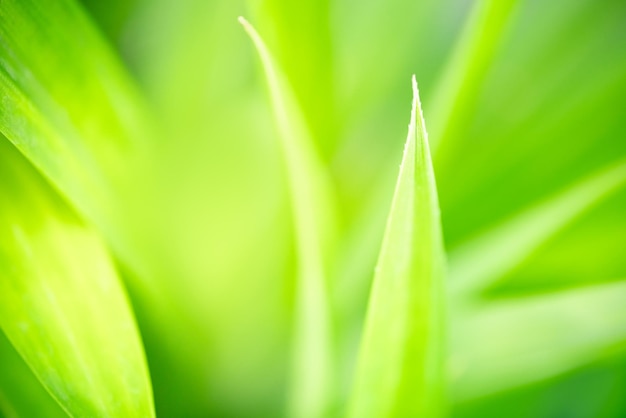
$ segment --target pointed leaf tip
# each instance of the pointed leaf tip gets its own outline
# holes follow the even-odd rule
[[[420,416],[437,417],[443,416],[445,409],[443,396],[444,388],[443,358],[444,354],[443,291],[445,260],[436,189],[416,81],[413,76],[413,95],[411,121],[403,158],[376,271],[363,335],[350,407],[350,416],[355,418]]]
[[[293,217],[298,269],[295,286],[294,339],[289,402],[290,416],[302,418],[317,418],[326,416],[331,403],[333,378],[331,318],[329,307],[325,262],[334,233],[335,204],[328,175],[319,156],[312,136],[297,99],[287,79],[274,59],[262,38],[250,23],[240,16],[239,20],[250,37],[258,53],[265,76],[274,115],[278,141],[286,171]]]

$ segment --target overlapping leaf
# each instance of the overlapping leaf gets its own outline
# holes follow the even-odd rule
[[[98,236],[80,222],[76,216],[23,158],[2,138],[0,149],[0,179],[0,223],[4,232],[0,237],[0,327],[39,380],[71,417],[154,417],[150,380],[137,329],[124,291],[117,277],[110,258]]]
[[[149,189],[144,181],[152,152],[147,141],[156,140],[155,127],[149,122],[145,107],[123,69],[77,3],[72,0],[51,1],[9,0],[3,2],[0,12],[0,93],[3,97],[0,109],[0,132],[18,148],[71,202],[87,219],[95,224],[127,262],[131,259],[137,264],[136,257],[129,256],[133,223],[123,219],[135,211],[137,202],[147,198]],[[135,192],[141,183],[141,196]]]

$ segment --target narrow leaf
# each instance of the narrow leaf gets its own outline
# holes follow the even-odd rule
[[[466,116],[466,110],[470,108],[497,52],[498,47],[502,40],[504,32],[515,9],[518,0],[479,0],[474,3],[474,7],[443,72],[438,84],[433,107],[431,130],[436,136],[433,146],[434,153],[437,157],[437,162],[454,146],[450,141],[458,137],[456,129],[463,126],[462,122]]]
[[[480,397],[552,377],[592,362],[621,347],[622,352],[626,341],[626,281],[621,281],[551,294],[497,302],[460,317],[452,336],[451,372],[455,398],[462,400]]]
[[[332,389],[330,319],[325,267],[325,260],[332,235],[332,215],[333,205],[327,176],[314,148],[312,140],[296,101],[284,77],[277,68],[265,44],[253,27],[241,17],[240,22],[248,33],[257,49],[264,69],[280,139],[280,145],[285,163],[293,214],[297,249],[298,275],[296,286],[295,313],[292,382],[291,417],[322,417],[330,406]]]
[[[413,105],[407,142],[372,289],[350,408],[350,417],[439,417],[444,415],[443,392],[444,388],[443,365],[444,350],[443,331],[443,283],[445,271],[445,261],[436,186],[416,82],[413,77]]]
[[[334,63],[334,57],[331,18],[332,2],[328,0],[301,0],[297,2],[289,2],[281,0],[266,0],[261,2],[248,2],[253,10],[257,9],[257,25],[270,45],[276,47],[272,51],[275,59],[289,83],[302,111],[302,115],[309,121],[308,126],[316,139],[316,143],[325,154],[331,154],[336,146],[335,118]]]
[[[546,201],[528,209],[509,221],[487,232],[452,252],[450,256],[450,285],[453,292],[467,296],[481,291],[516,267],[543,244],[605,198],[626,184],[626,162],[620,162],[592,175]]]
[[[69,415],[75,417],[154,417],[152,397],[147,368],[138,333],[128,302],[109,257],[97,235],[84,226],[35,171],[4,139],[0,137],[0,176],[3,180],[0,190],[0,227],[4,232],[0,237],[0,327],[39,380]]]

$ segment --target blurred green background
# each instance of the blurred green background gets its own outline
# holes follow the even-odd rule
[[[275,417],[284,415],[293,319],[295,259],[294,237],[285,172],[258,57],[236,18],[242,14],[259,29],[291,86],[323,163],[328,170],[337,204],[337,231],[327,264],[332,302],[336,382],[333,416],[342,416],[348,394],[369,290],[405,138],[410,106],[409,78],[416,73],[433,152],[451,280],[463,277],[461,254],[480,238],[615,166],[614,184],[596,198],[587,197],[606,186],[592,184],[579,211],[574,201],[527,224],[520,231],[545,235],[503,268],[496,268],[475,295],[450,296],[451,417],[626,418],[626,300],[603,295],[546,309],[559,332],[545,336],[531,324],[505,323],[475,334],[468,323],[484,309],[588,288],[613,283],[622,298],[626,276],[626,101],[626,3],[622,0],[413,0],[82,0],[87,13],[134,79],[159,132],[149,143],[151,161],[145,171],[125,179],[134,198],[120,204],[124,225],[133,225],[125,238],[139,261],[135,266],[121,255],[118,266],[128,285],[147,353],[159,417]],[[479,265],[497,264],[519,239],[510,233],[499,248],[486,246],[477,259]],[[155,310],[133,276],[141,276],[168,297],[167,307]],[[455,369],[456,353],[463,357],[466,345],[477,353],[497,353],[474,367]],[[544,367],[559,358],[560,346],[575,352],[562,368]],[[518,341],[531,341],[537,356],[505,347]],[[456,308],[466,296],[473,305]]]
[[[365,302],[404,139],[410,95],[408,80],[414,72],[419,82],[431,142],[444,144],[435,158],[446,243],[450,251],[476,235],[626,155],[626,123],[624,99],[626,92],[626,3],[619,1],[393,1],[312,0],[306,1],[155,1],[86,2],[87,8],[121,54],[169,131],[159,149],[167,169],[161,172],[158,210],[165,214],[154,239],[162,246],[163,262],[184,279],[177,279],[188,302],[201,309],[208,336],[205,380],[197,386],[215,416],[276,416],[284,393],[291,301],[292,243],[283,177],[268,103],[252,46],[235,20],[241,14],[256,24],[288,77],[322,155],[332,174],[340,204],[340,239],[334,279],[337,287],[338,332],[347,385]],[[626,195],[623,190],[603,202],[543,245],[499,282],[491,297],[544,292],[626,277]],[[620,354],[556,378],[519,389],[455,405],[454,415],[465,417],[508,416],[531,417],[626,417],[626,368]],[[161,387],[155,370],[156,405],[169,387]]]

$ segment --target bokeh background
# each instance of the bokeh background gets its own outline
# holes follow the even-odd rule
[[[275,417],[284,415],[293,320],[295,259],[293,231],[286,180],[271,109],[258,57],[236,18],[242,14],[258,29],[290,84],[333,185],[337,203],[337,232],[328,264],[334,324],[337,417],[342,413],[349,391],[369,289],[406,135],[411,99],[410,76],[416,74],[433,151],[446,245],[451,262],[477,238],[525,215],[591,179],[603,178],[539,220],[532,218],[493,251],[479,254],[485,264],[506,258],[526,232],[545,236],[504,269],[492,271],[485,286],[472,299],[477,312],[543,297],[548,307],[527,315],[497,316],[502,322],[486,331],[465,325],[465,312],[450,302],[451,357],[450,399],[452,417],[626,418],[626,310],[621,305],[626,266],[626,169],[626,2],[619,0],[358,0],[82,0],[86,11],[130,73],[158,124],[158,134],[150,145],[153,160],[148,179],[127,179],[138,192],[127,215],[144,272],[120,259],[119,267],[126,279],[142,273],[167,295],[167,307],[155,313],[140,289],[129,285],[149,361],[158,414],[162,417]],[[614,284],[620,293],[551,304],[551,297],[601,284]],[[484,362],[456,367],[456,353],[463,357],[465,349],[488,354],[468,358]],[[552,367],[563,348],[563,367]],[[450,281],[461,275],[452,264]]]
[[[319,0],[303,1],[138,1],[85,1],[85,6],[127,64],[168,131],[158,149],[165,168],[158,179],[160,199],[154,208],[163,220],[152,233],[160,261],[180,286],[180,297],[201,312],[203,331],[195,342],[206,364],[194,364],[197,382],[182,382],[178,391],[170,388],[169,375],[152,362],[157,402],[165,409],[181,401],[179,390],[191,399],[188,408],[211,411],[216,416],[275,416],[285,392],[293,284],[293,241],[284,178],[267,96],[255,52],[235,18],[244,14],[264,37],[295,92],[322,157],[332,175],[340,205],[338,251],[333,263],[340,362],[344,368],[342,385],[347,387],[370,282],[405,135],[410,99],[409,79],[416,73],[435,158],[446,244],[450,252],[470,239],[558,193],[595,172],[626,157],[626,3],[618,0],[496,1]],[[511,298],[626,278],[626,192],[614,193],[553,236],[490,288],[488,298]],[[515,417],[626,417],[626,365],[623,354],[604,358],[590,358],[590,364],[544,381],[454,405],[454,417],[510,416]]]

